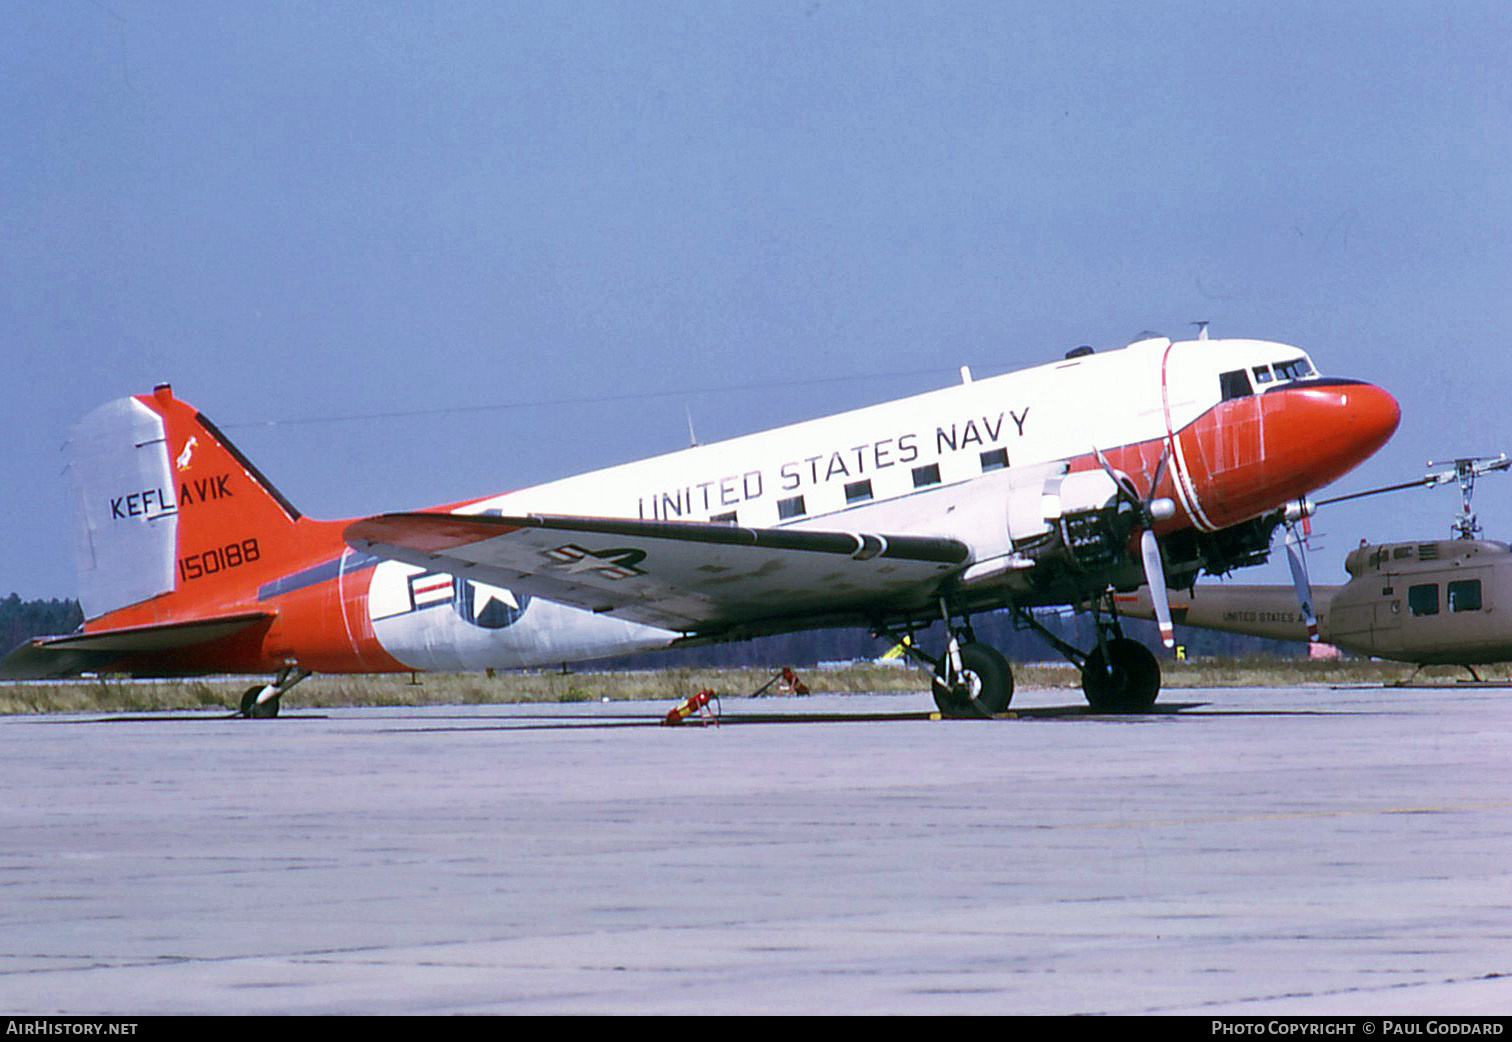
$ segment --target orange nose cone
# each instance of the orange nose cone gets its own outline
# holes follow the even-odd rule
[[[1373,385],[1361,384],[1351,406],[1356,412],[1356,425],[1365,436],[1362,444],[1369,444],[1361,457],[1361,461],[1371,455],[1387,442],[1399,426],[1401,415],[1400,405],[1391,394]]]
[[[1356,381],[1324,379],[1282,387],[1261,395],[1228,400],[1180,434],[1189,495],[1200,505],[1205,526],[1219,529],[1271,511],[1333,482],[1368,458],[1388,440],[1400,421],[1400,408],[1393,397],[1375,386]]]
[[[1373,385],[1355,381],[1327,380],[1277,391],[1274,409],[1268,400],[1265,419],[1266,455],[1272,477],[1289,486],[1287,496],[1303,496],[1340,478],[1375,453],[1394,433],[1400,422],[1400,407],[1392,395]]]

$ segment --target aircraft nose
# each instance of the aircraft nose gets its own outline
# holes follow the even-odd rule
[[[1400,406],[1393,396],[1375,385],[1353,380],[1323,380],[1310,384],[1301,384],[1280,391],[1276,411],[1266,410],[1267,458],[1275,448],[1281,463],[1303,487],[1296,494],[1300,496],[1338,479],[1375,453],[1393,434],[1400,423]]]
[[[1342,477],[1381,447],[1397,429],[1401,411],[1395,399],[1382,389],[1357,380],[1321,379],[1280,387],[1257,396],[1241,397],[1222,403],[1211,416],[1181,433],[1183,482],[1189,498],[1200,507],[1201,523],[1214,530],[1266,513],[1291,500],[1304,497]]]

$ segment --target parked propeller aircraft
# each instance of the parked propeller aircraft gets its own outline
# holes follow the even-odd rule
[[[1470,503],[1476,476],[1512,468],[1512,459],[1496,457],[1454,459],[1449,469],[1432,472],[1420,480],[1326,501],[1335,502],[1387,491],[1460,482],[1463,506],[1452,527],[1456,538],[1371,545],[1364,541],[1344,559],[1349,583],[1298,590],[1295,586],[1206,584],[1169,595],[1169,610],[1178,624],[1282,640],[1321,640],[1353,653],[1419,665],[1461,665],[1478,678],[1474,665],[1512,660],[1512,546],[1483,539]],[[1153,602],[1144,590],[1116,595],[1117,609],[1132,617],[1155,618]],[[1310,627],[1305,607],[1310,603],[1316,615]]]
[[[865,626],[894,643],[940,621],[947,635],[932,655],[911,639],[908,654],[932,670],[935,700],[946,715],[992,715],[1008,706],[1014,678],[1002,654],[972,637],[971,615],[1007,607],[1081,667],[1086,698],[1097,709],[1140,710],[1155,702],[1161,677],[1153,654],[1122,634],[1109,592],[1149,583],[1155,591],[1265,559],[1285,505],[1346,473],[1386,442],[1400,421],[1396,400],[1368,383],[1319,376],[1305,352],[1280,343],[1205,338],[1182,342],[1151,336],[1112,352],[1080,348],[1051,364],[941,390],[464,503],[338,522],[308,520],[201,414],[163,387],[101,406],[73,428],[69,444],[84,625],[77,634],[33,640],[0,662],[0,673],[16,675],[270,673],[277,679],[247,690],[241,709],[248,716],[275,715],[282,695],[311,672],[455,671],[552,665],[696,642],[731,640],[822,626]],[[1028,609],[1067,604],[1094,614],[1097,645],[1083,653],[1043,631]]]

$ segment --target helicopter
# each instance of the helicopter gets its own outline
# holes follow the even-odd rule
[[[1512,459],[1502,455],[1433,462],[1422,479],[1297,506],[1288,517],[1287,545],[1294,581],[1292,586],[1207,584],[1169,593],[1171,617],[1176,624],[1275,639],[1323,642],[1350,653],[1418,665],[1458,665],[1480,680],[1474,666],[1512,660],[1512,545],[1484,538],[1471,504],[1477,477],[1512,468]],[[1349,581],[1341,585],[1311,586],[1298,530],[1316,507],[1386,492],[1454,483],[1460,485],[1462,508],[1451,523],[1452,538],[1372,544],[1364,540],[1344,559]],[[1115,597],[1118,610],[1127,616],[1155,618],[1148,588]]]

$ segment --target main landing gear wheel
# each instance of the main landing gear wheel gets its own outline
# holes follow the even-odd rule
[[[1013,694],[1014,682],[1011,668],[1005,657],[991,645],[979,643],[967,643],[960,648],[961,672],[951,683],[949,655],[943,656],[936,668],[936,679],[932,685],[935,701],[942,715],[948,717],[974,717],[989,718],[1006,710]]]
[[[247,718],[264,719],[277,717],[280,706],[280,695],[275,695],[259,704],[257,699],[264,689],[264,685],[254,685],[246,690],[240,701],[240,715]]]
[[[1091,708],[1099,712],[1126,713],[1144,712],[1153,707],[1159,692],[1161,676],[1157,659],[1143,644],[1131,639],[1118,637],[1091,651],[1082,672],[1083,691]]]

